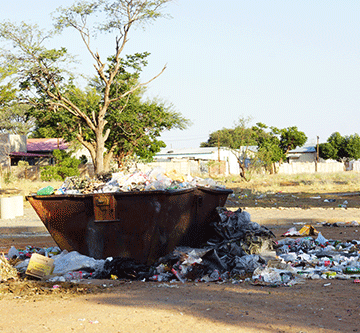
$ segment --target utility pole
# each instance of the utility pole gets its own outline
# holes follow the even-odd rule
[[[218,133],[218,165],[219,163],[218,171],[219,176],[221,171],[220,158],[220,146],[219,131]]]
[[[317,136],[317,141],[316,156],[315,170],[316,172],[318,171],[319,155],[319,136]]]

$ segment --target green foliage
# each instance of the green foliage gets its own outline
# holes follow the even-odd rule
[[[15,89],[13,81],[9,80],[8,81],[9,77],[10,76],[14,73],[12,69],[8,67],[0,67],[0,110],[4,107],[8,105],[9,103],[10,102],[14,100],[16,95],[16,89]]]
[[[200,147],[212,147],[220,145],[221,147],[225,147],[229,148],[232,153],[236,156],[240,170],[240,176],[245,180],[249,180],[246,176],[246,163],[250,157],[249,146],[257,143],[253,138],[253,133],[252,129],[247,127],[248,123],[250,122],[251,118],[240,117],[233,129],[224,129],[211,133],[209,138],[207,142],[201,143]]]
[[[332,159],[345,162],[345,161],[354,160],[360,159],[360,137],[357,133],[352,135],[343,137],[339,132],[334,132],[327,140],[327,142],[319,145],[319,156],[324,159]]]
[[[145,158],[149,158],[165,144],[157,139],[162,131],[172,128],[184,128],[187,121],[169,107],[157,102],[145,102],[141,107],[141,111],[130,129],[128,124],[139,101],[130,99],[133,93],[145,85],[138,82],[140,69],[147,64],[147,53],[122,58],[121,54],[129,38],[129,32],[134,25],[142,26],[164,15],[160,12],[170,0],[134,1],[106,0],[91,0],[89,1],[79,1],[68,7],[60,7],[54,17],[55,23],[55,31],[44,32],[35,25],[31,25],[23,22],[18,25],[8,22],[0,23],[0,38],[13,44],[0,53],[3,69],[12,66],[18,67],[14,75],[21,90],[22,98],[34,107],[29,113],[38,120],[34,137],[47,137],[62,136],[69,142],[76,138],[91,154],[95,168],[95,172],[100,173],[106,168],[106,164],[114,153],[120,158],[134,152]],[[66,27],[76,30],[94,62],[96,77],[96,86],[89,87],[84,92],[74,85],[74,73],[70,65],[74,62],[64,46],[57,49],[48,49],[43,46],[43,42],[57,33],[62,32]],[[113,55],[107,59],[102,59],[92,41],[93,37],[104,31],[115,34]],[[160,73],[148,81],[148,83],[164,72],[165,66]],[[121,123],[117,116],[123,112]],[[101,17],[100,21],[96,23],[97,17]],[[115,130],[121,134],[111,133]]]
[[[274,172],[274,163],[285,160],[288,151],[302,145],[306,142],[307,138],[304,132],[300,132],[295,126],[282,129],[278,129],[272,126],[268,131],[268,126],[262,123],[258,123],[250,128],[246,126],[252,119],[241,117],[233,129],[224,129],[211,133],[207,142],[201,143],[201,147],[213,147],[219,145],[223,147],[228,147],[236,156],[244,178],[245,178],[245,160],[251,157],[251,168],[256,169],[260,165],[271,172]],[[257,146],[257,153],[250,155],[248,146]]]
[[[30,164],[26,161],[20,160],[18,163],[18,167],[26,169],[29,165]]]
[[[271,164],[285,160],[287,152],[292,149],[303,146],[306,142],[307,138],[304,132],[298,131],[297,127],[295,126],[282,129],[279,129],[275,127],[270,127],[270,131],[265,131],[268,127],[261,123],[257,123],[253,128],[255,138],[258,143],[259,158],[263,161],[266,168],[268,168]]]
[[[81,161],[75,158],[76,157],[71,157],[70,154],[65,151],[58,150],[54,150],[53,155],[56,161],[56,165],[46,166],[41,168],[41,179],[44,181],[50,181],[54,180],[59,181],[64,180],[66,177],[77,176],[79,175],[78,167]]]
[[[13,134],[23,135],[27,135],[31,131],[35,124],[35,120],[28,112],[29,108],[28,105],[24,104],[13,103],[13,104],[7,106],[0,109],[0,131]]]
[[[206,142],[202,142],[199,147],[215,147],[219,145],[222,147],[227,147],[233,149],[238,149],[242,146],[250,146],[258,144],[253,137],[253,130],[247,127],[248,122],[250,122],[251,118],[246,118],[240,117],[234,128],[230,129],[226,128],[210,133],[209,138]]]
[[[345,147],[345,154],[346,152],[348,158],[351,159],[356,160],[360,159],[360,136],[357,134],[353,134],[355,135],[346,136],[345,139],[346,144]]]
[[[306,143],[307,139],[307,137],[304,132],[299,131],[296,126],[291,126],[293,127],[290,127],[278,130],[278,132],[280,135],[280,147],[284,153],[285,154],[286,154],[291,150],[302,146]],[[276,133],[275,129],[275,127],[272,131]]]
[[[150,54],[146,52],[128,56],[122,60],[122,64],[111,88],[109,97],[114,99],[104,117],[106,123],[105,128],[109,133],[105,146],[108,152],[112,152],[120,167],[128,156],[137,155],[142,161],[151,161],[153,157],[161,148],[166,146],[164,142],[158,139],[162,132],[174,128],[183,129],[187,127],[190,122],[175,111],[172,105],[168,105],[160,100],[143,100],[144,89],[139,89],[130,94],[126,100],[121,99],[115,100],[121,93],[126,92],[138,83],[139,72],[146,63],[146,58]],[[61,108],[55,113],[33,108],[30,113],[37,119],[37,126],[32,137],[63,137],[69,142],[73,141],[80,132],[85,141],[90,143],[96,140],[95,133],[88,128],[86,123]],[[65,95],[70,101],[78,106],[82,112],[90,117],[97,116],[105,87],[97,78],[93,78],[87,88],[83,91],[72,85],[66,90]]]
[[[319,144],[319,157],[323,159],[330,159],[337,160],[339,159],[338,154],[338,149],[331,144],[330,142],[325,142],[327,143],[323,143]]]
[[[4,173],[3,178],[4,183],[8,185],[9,184],[13,183],[16,179],[16,177],[9,171],[8,171]]]
[[[13,133],[11,134],[27,135],[31,129],[34,125],[34,119],[33,119],[27,115],[28,106],[22,103],[17,103],[17,90],[15,86],[14,80],[9,77],[15,73],[15,69],[11,66],[9,67],[5,69],[0,67],[0,132]]]
[[[88,161],[87,157],[85,155],[81,155],[79,158],[81,164],[86,164]]]
[[[274,163],[278,162],[283,159],[285,158],[285,156],[279,144],[279,142],[278,138],[274,137],[270,137],[267,139],[265,139],[260,142],[259,142],[257,158],[261,161],[261,163],[265,168],[268,172],[273,172]]]

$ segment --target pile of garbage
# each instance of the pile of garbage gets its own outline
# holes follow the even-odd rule
[[[205,179],[198,177],[193,177],[177,173],[175,170],[167,172],[162,167],[156,167],[148,172],[136,171],[132,173],[118,172],[104,174],[93,179],[86,177],[81,177],[75,176],[66,178],[62,185],[56,190],[50,186],[40,189],[36,195],[65,194],[78,194],[101,193],[127,192],[132,191],[176,190],[178,190],[200,186],[215,188],[224,188],[224,186],[210,178]]]
[[[285,237],[275,242],[273,232],[265,227],[251,221],[250,214],[240,209],[234,212],[222,207],[217,207],[219,220],[211,224],[217,234],[202,248],[179,247],[167,255],[158,259],[156,263],[150,267],[128,258],[108,258],[104,260],[98,260],[73,252],[61,251],[57,248],[42,249],[30,248],[21,252],[12,247],[7,256],[11,260],[22,259],[15,267],[19,273],[24,273],[32,253],[40,253],[53,259],[55,268],[48,281],[78,281],[84,278],[109,279],[120,279],[169,282],[180,281],[211,282],[226,282],[239,283],[245,281],[263,285],[290,286],[308,279],[353,279],[355,283],[360,281],[360,241],[356,240],[344,242],[327,239],[311,225],[301,228],[300,238],[293,228],[284,234]]]
[[[217,279],[226,279],[244,274],[251,274],[254,268],[265,263],[264,259],[257,254],[262,251],[271,249],[274,243],[271,238],[275,237],[271,231],[250,220],[250,216],[247,212],[239,210],[234,213],[223,208],[218,208],[219,218],[217,222],[213,222],[213,227],[218,235],[209,241],[207,246],[202,249],[184,248],[177,248],[171,253],[165,257],[159,258],[156,264],[151,267],[136,263],[134,260],[125,258],[108,258],[104,260],[97,260],[81,255],[75,251],[68,253],[64,251],[60,253],[58,248],[38,249],[29,247],[24,251],[20,251],[14,248],[10,249],[7,255],[9,259],[23,259],[15,266],[21,273],[25,272],[32,253],[38,253],[50,258],[54,259],[54,281],[65,280],[74,276],[74,272],[82,272],[77,275],[104,279],[113,278],[122,278],[142,280],[148,280],[169,281],[173,279],[177,279],[183,282],[187,280],[201,281]],[[66,272],[59,268],[59,265],[65,268]],[[61,263],[66,259],[66,264]]]

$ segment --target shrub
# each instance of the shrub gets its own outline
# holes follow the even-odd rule
[[[54,150],[53,155],[55,159],[56,163],[55,165],[47,166],[41,168],[41,179],[44,181],[49,181],[54,180],[59,181],[64,180],[66,177],[77,176],[79,175],[78,165],[82,162],[78,159],[69,155],[71,154],[64,151]]]

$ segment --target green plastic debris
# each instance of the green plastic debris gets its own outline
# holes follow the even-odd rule
[[[38,190],[36,194],[39,195],[50,195],[54,193],[54,188],[52,186],[48,186],[43,188],[42,188]]]

